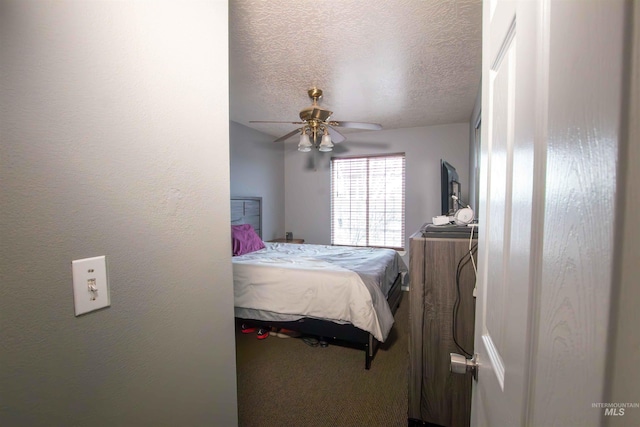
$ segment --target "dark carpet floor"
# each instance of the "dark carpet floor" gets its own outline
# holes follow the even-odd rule
[[[264,340],[257,340],[255,334],[241,334],[238,327],[236,333],[239,422],[240,427],[321,426],[341,427],[354,426],[379,426],[384,427],[407,426],[408,375],[408,295],[405,293],[395,317],[395,323],[387,341],[379,348],[369,371],[364,369],[364,350],[334,345],[325,348],[308,346],[299,338],[279,338],[273,335]]]

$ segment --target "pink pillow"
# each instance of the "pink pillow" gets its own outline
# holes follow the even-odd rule
[[[259,250],[265,248],[264,242],[261,239],[250,224],[244,224],[240,225],[232,225],[232,244],[233,256],[241,255]]]

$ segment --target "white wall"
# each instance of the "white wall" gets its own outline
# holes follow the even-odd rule
[[[274,137],[252,129],[232,121],[230,125],[230,156],[231,196],[262,196],[263,215],[262,234],[263,240],[268,240],[279,237],[284,237],[284,199],[285,195],[284,186],[284,143],[273,143]]]
[[[346,134],[348,140],[338,145],[332,153],[322,153],[315,151],[308,153],[298,152],[295,142],[285,147],[285,226],[287,231],[292,231],[295,237],[304,238],[307,243],[330,244],[330,160],[331,156],[405,152],[406,156],[405,220],[406,224],[406,246],[408,250],[408,238],[426,222],[430,222],[432,217],[440,214],[441,205],[440,192],[440,160],[445,159],[455,167],[461,179],[463,198],[468,194],[469,144],[469,123],[354,133]]]
[[[233,300],[229,232],[228,6],[226,1],[192,2],[26,2],[15,0],[0,3],[0,130],[0,425],[7,426],[156,426],[237,425]],[[106,254],[112,307],[74,318],[71,260]]]

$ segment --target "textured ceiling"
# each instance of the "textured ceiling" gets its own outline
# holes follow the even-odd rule
[[[279,0],[264,1],[230,0],[230,116],[232,120],[277,137],[296,129],[294,125],[249,124],[249,120],[270,120],[297,121],[299,110],[312,104],[306,92],[311,87],[321,88],[324,93],[319,105],[334,112],[332,120],[372,122],[379,123],[387,129],[465,122],[469,120],[481,80],[481,0],[383,0],[303,1]],[[346,135],[350,130],[340,128]]]

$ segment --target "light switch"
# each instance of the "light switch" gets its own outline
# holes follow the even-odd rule
[[[72,261],[73,285],[75,312],[76,317],[77,316],[106,307],[110,306],[110,298],[106,270],[106,256],[95,257]]]

